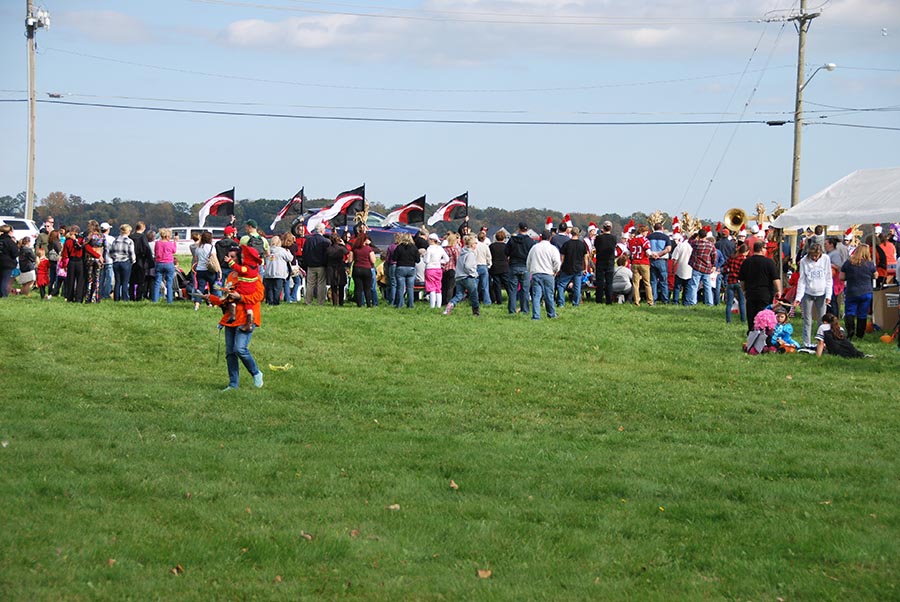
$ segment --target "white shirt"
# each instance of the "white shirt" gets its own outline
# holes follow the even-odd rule
[[[529,252],[526,262],[526,269],[529,274],[545,274],[553,276],[561,269],[561,258],[559,250],[549,241],[543,240],[533,246]]]
[[[693,249],[686,239],[676,246],[672,253],[671,259],[676,263],[675,275],[683,280],[691,278],[694,271],[689,264]]]

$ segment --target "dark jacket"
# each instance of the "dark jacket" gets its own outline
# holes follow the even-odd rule
[[[307,236],[303,246],[301,260],[303,267],[307,268],[324,267],[326,264],[326,250],[330,245],[330,241],[317,232]]]
[[[489,272],[491,275],[504,274],[509,271],[509,262],[506,255],[506,243],[497,241],[489,245],[492,259],[492,264]]]
[[[36,259],[36,255],[34,251],[31,247],[23,247],[19,250],[19,268],[22,273],[33,271],[35,269]]]
[[[145,269],[149,269],[154,266],[155,263],[152,250],[147,239],[145,231],[140,233],[134,233],[130,235],[134,243],[136,263]]]
[[[398,267],[413,267],[418,262],[420,254],[415,244],[405,243],[397,245],[392,254],[392,257]]]
[[[15,268],[17,264],[18,252],[18,246],[9,233],[0,235],[0,269],[5,269],[10,270]]]
[[[505,253],[509,261],[509,266],[525,266],[530,249],[534,246],[535,242],[525,234],[519,233],[512,237],[506,246]]]

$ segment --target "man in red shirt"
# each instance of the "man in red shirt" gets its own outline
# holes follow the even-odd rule
[[[634,305],[640,306],[641,295],[640,290],[640,284],[643,280],[644,290],[644,296],[650,306],[654,306],[653,295],[650,280],[650,243],[645,236],[648,227],[642,224],[637,227],[635,235],[627,241],[627,251],[630,257],[633,276]]]

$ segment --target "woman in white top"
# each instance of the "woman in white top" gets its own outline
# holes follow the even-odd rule
[[[425,289],[428,295],[430,306],[432,308],[439,308],[442,304],[442,281],[443,271],[442,266],[449,261],[449,256],[441,245],[441,241],[439,237],[436,233],[429,234],[429,245],[424,254],[425,272]]]
[[[212,241],[212,234],[206,231],[201,234],[195,250],[194,281],[194,289],[197,294],[203,294],[218,295],[215,286],[217,280],[220,276],[220,272],[210,268],[209,263],[210,256],[215,253]],[[195,311],[199,309],[200,303],[195,300],[194,307]]]
[[[812,311],[814,306],[820,318],[825,315],[826,306],[830,304],[833,287],[831,264],[830,259],[824,255],[820,244],[815,243],[810,245],[808,253],[799,263],[799,276],[795,306],[802,305],[803,327],[803,346],[808,348],[812,346],[812,328],[813,320]]]

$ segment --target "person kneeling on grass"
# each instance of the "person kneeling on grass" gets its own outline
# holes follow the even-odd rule
[[[226,279],[225,288],[232,291],[224,298],[207,294],[200,296],[203,300],[221,307],[228,303],[229,298],[234,306],[234,317],[223,309],[223,315],[219,322],[219,328],[224,328],[226,345],[226,362],[229,380],[228,386],[222,392],[238,389],[240,369],[239,360],[253,377],[254,385],[258,388],[263,387],[263,375],[248,348],[255,328],[261,325],[261,302],[265,295],[263,283],[256,268],[250,268],[248,264],[259,261],[259,257],[255,250],[245,245],[240,250],[235,247],[228,252],[228,263],[233,269]],[[244,262],[238,260],[238,252],[244,252]],[[255,272],[255,280],[247,275],[251,272]]]
[[[842,330],[837,317],[833,314],[827,313],[822,316],[822,324],[818,329],[815,338],[817,342],[816,355],[820,357],[827,348],[829,354],[850,358],[861,358],[863,357],[870,358],[874,356],[864,354],[856,348],[846,337]]]

